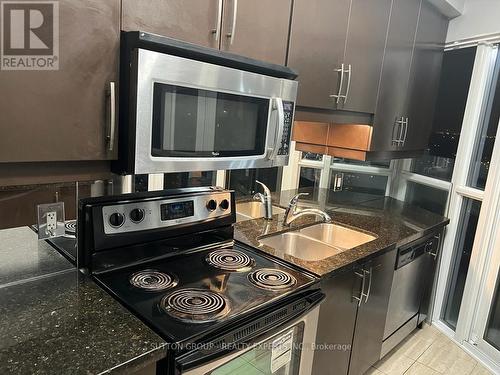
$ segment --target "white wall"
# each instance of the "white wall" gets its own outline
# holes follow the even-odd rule
[[[447,42],[450,42],[486,34],[500,33],[500,0],[465,0],[465,2],[462,15],[453,19],[450,21],[447,36]]]

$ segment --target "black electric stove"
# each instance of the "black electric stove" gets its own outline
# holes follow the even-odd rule
[[[235,220],[234,192],[213,188],[198,188],[85,199],[80,201],[78,223],[79,261],[101,286],[166,340],[175,345],[170,347],[168,360],[164,361],[161,373],[181,373],[228,353],[233,344],[239,345],[271,331],[314,308],[324,298],[318,287],[318,280],[312,275],[233,240],[233,224]],[[191,349],[195,343],[211,344],[204,350]],[[190,359],[186,362],[179,359],[187,355]]]

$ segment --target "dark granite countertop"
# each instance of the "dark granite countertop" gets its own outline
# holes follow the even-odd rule
[[[2,321],[0,328],[0,374],[75,374],[122,373],[139,369],[157,361],[165,356],[164,341],[130,313],[85,275],[74,269],[66,273],[53,275],[0,289],[0,314]]]
[[[28,227],[20,227],[0,230],[0,287],[4,287],[9,285],[28,280],[42,277],[47,274],[60,273],[66,272],[74,268],[67,260],[44,241],[38,241],[37,234]]]
[[[88,374],[129,372],[149,365],[164,357],[166,353],[163,340],[86,276],[81,273],[45,241],[38,241],[36,234],[27,227],[0,230],[0,315],[2,319],[0,326],[0,374]]]
[[[282,226],[283,214],[274,215],[273,220],[257,219],[239,222],[235,226],[235,239],[303,268],[320,276],[330,275],[385,251],[404,245],[423,237],[447,225],[449,220],[444,217],[389,197],[378,198],[367,194],[360,194],[345,192],[338,193],[325,189],[314,189],[307,200],[301,200],[303,205],[319,207],[330,214],[334,223],[362,231],[377,236],[375,240],[369,242],[322,260],[314,261],[303,260],[286,253],[283,249],[272,248],[259,242],[259,238],[266,236],[307,226],[320,222],[315,216],[305,216],[294,221],[290,227]],[[293,190],[274,194],[273,201],[277,205],[284,206],[297,191]]]

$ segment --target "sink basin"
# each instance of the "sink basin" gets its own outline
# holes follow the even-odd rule
[[[260,239],[260,243],[272,247],[297,258],[309,261],[314,261],[321,260],[376,239],[376,237],[365,233],[338,225],[329,223],[323,223],[304,228],[297,231],[293,231],[267,237]]]
[[[248,201],[250,202],[237,203],[236,205],[237,221],[241,221],[254,219],[263,217],[265,213],[264,209],[264,205],[258,201]],[[285,211],[283,208],[274,206],[272,208],[274,214],[284,213]]]
[[[264,238],[260,240],[261,243],[282,251],[286,254],[292,255],[294,257],[309,261],[315,261],[327,258],[343,251],[342,249],[334,247],[320,241],[305,236],[297,232],[288,232],[282,234]]]
[[[335,224],[323,223],[304,228],[298,232],[303,235],[317,240],[342,249],[350,249],[371,241],[376,239],[376,237],[369,234]]]

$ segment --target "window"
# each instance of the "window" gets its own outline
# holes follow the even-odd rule
[[[231,189],[235,190],[236,196],[245,196],[254,194],[257,191],[261,191],[261,187],[257,185],[255,181],[257,180],[265,184],[273,193],[280,189],[281,173],[281,167],[274,167],[272,168],[250,169],[232,170],[227,172],[226,179],[226,186]]]
[[[494,295],[494,299],[488,320],[486,331],[484,337],[486,341],[499,350],[500,350],[500,271],[498,274]]]
[[[440,215],[446,215],[446,209],[449,192],[448,191],[410,181],[409,180],[406,191],[405,201],[412,205],[420,207]]]
[[[299,185],[297,186],[300,188],[319,188],[320,179],[321,173],[321,169],[308,167],[300,167]]]
[[[446,51],[443,58],[441,77],[433,123],[433,129],[429,141],[429,146],[421,158],[414,159],[409,170],[418,174],[446,181],[451,181],[466,106],[472,74],[476,53],[476,47]]]
[[[349,191],[350,192],[368,194],[378,196],[385,196],[388,177],[373,174],[363,173],[343,172],[333,169],[330,182],[330,187],[335,187],[335,190]],[[340,183],[337,178],[342,178]]]
[[[435,178],[446,181],[451,181],[455,163],[455,158],[449,158],[438,156],[434,156],[430,154],[429,150],[426,150],[424,154],[421,158],[415,159],[412,161],[411,171],[415,173],[430,177]]]
[[[468,198],[464,198],[461,211],[461,221],[458,227],[457,236],[454,247],[451,274],[447,284],[447,292],[442,313],[442,320],[455,331],[456,327],[470,261],[476,231],[481,207],[481,202]]]
[[[500,63],[500,56],[496,64],[493,82],[487,102],[484,119],[478,133],[478,137],[474,146],[473,162],[472,162],[467,185],[474,188],[484,190],[488,174],[500,116],[500,81],[499,77]]]

